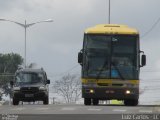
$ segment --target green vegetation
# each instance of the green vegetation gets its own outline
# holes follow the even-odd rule
[[[20,66],[23,62],[23,58],[18,54],[14,53],[8,53],[6,54],[0,54],[0,86],[1,92],[2,90],[4,94],[7,95],[8,95],[10,91],[9,86],[9,81],[13,79],[15,71],[17,70],[19,64]],[[0,95],[0,99],[1,101],[1,97]]]

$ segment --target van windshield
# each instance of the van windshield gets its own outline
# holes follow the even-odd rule
[[[17,73],[15,80],[16,83],[44,83],[44,75],[41,73],[27,72],[19,72],[21,73]]]

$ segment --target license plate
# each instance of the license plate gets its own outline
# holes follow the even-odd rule
[[[109,93],[114,94],[116,92],[112,90],[107,90],[106,93],[109,94]]]
[[[34,94],[25,94],[25,97],[34,97]]]

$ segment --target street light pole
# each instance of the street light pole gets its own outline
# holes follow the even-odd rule
[[[25,49],[24,53],[25,51],[24,55],[24,59],[25,69],[26,67],[26,61],[27,63],[26,58],[26,27],[24,27],[25,29],[25,46],[24,44],[25,48]],[[25,25],[23,26],[26,26],[26,19],[25,21]]]
[[[26,29],[31,26],[38,23],[47,22],[53,22],[53,20],[51,19],[46,20],[32,23],[28,24],[27,23],[25,19],[25,24],[20,23],[15,21],[4,19],[0,19],[0,21],[7,21],[12,22],[18,25],[19,25],[25,29],[25,41],[24,45],[25,43],[24,48],[25,46],[24,55],[24,65],[26,69],[26,62],[27,64],[26,58],[27,54],[26,53],[26,45],[27,47],[26,43],[27,45],[26,40],[26,36],[27,38],[26,33]]]

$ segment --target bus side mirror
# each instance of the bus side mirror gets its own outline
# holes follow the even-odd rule
[[[81,66],[83,62],[83,54],[82,49],[78,54],[78,62]]]
[[[48,80],[47,79],[46,84],[50,84],[50,80]]]
[[[146,55],[143,54],[141,57],[141,65],[142,67],[146,65]]]

